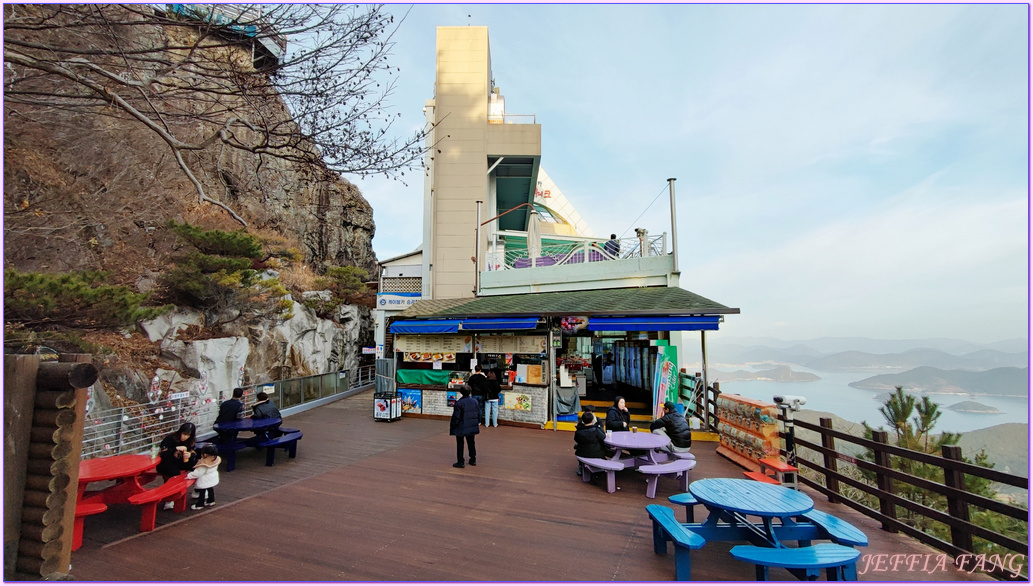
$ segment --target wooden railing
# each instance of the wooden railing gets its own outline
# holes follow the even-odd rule
[[[888,444],[888,431],[875,431],[871,440],[834,430],[830,418],[822,418],[819,425],[796,420],[795,427],[819,433],[820,445],[802,439],[796,433],[797,465],[801,471],[800,482],[826,495],[830,502],[842,503],[880,522],[885,531],[903,533],[953,556],[955,564],[966,570],[984,571],[1000,579],[1028,581],[1028,509],[1016,506],[966,491],[966,477],[973,477],[1028,490],[1028,478],[1018,476],[964,462],[959,446],[943,446],[941,457]],[[992,511],[1027,524],[1026,541],[1016,539],[970,521],[970,507]],[[898,508],[950,527],[950,541],[946,541],[898,519]],[[944,483],[939,483],[890,467],[890,456],[942,469]],[[941,495],[947,500],[947,510],[943,511],[901,496],[900,483]],[[973,544],[974,536],[1016,553],[1021,571],[1016,572],[1013,564],[1004,563],[1006,554],[976,556]],[[874,462],[838,451],[835,446],[838,439],[872,451]],[[845,495],[844,485],[878,501],[878,510]],[[874,486],[858,475],[845,474],[840,468],[841,462],[874,476]],[[820,463],[801,456],[801,448],[811,450],[823,459]]]

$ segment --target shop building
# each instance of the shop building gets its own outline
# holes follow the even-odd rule
[[[584,399],[607,400],[620,393],[649,413],[655,412],[658,401],[656,369],[677,364],[678,355],[695,363],[702,345],[705,379],[705,332],[717,330],[724,317],[740,311],[679,288],[673,179],[669,180],[672,224],[658,229],[635,229],[635,236],[616,241],[596,236],[541,166],[541,127],[533,114],[510,114],[491,67],[487,27],[438,27],[435,89],[424,110],[429,130],[425,164],[423,244],[418,251],[382,262],[378,308],[378,344],[383,350],[378,378],[392,380],[401,394],[406,414],[450,415],[450,402],[475,362],[504,376],[500,421],[540,427],[580,408]],[[684,333],[699,332],[699,345]]]

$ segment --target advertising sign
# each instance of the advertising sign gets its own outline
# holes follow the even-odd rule
[[[392,293],[377,293],[377,309],[397,310],[401,311],[412,305],[421,299],[422,293],[411,293],[396,292]]]
[[[663,402],[668,401],[677,401],[679,380],[677,364],[676,347],[672,346],[661,346],[657,348],[656,364],[653,385],[654,407],[654,417],[659,418],[663,413]]]

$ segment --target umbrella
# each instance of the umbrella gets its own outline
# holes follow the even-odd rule
[[[539,216],[537,210],[532,209],[528,219],[527,234],[527,242],[528,256],[532,261],[532,266],[536,266],[536,260],[541,252],[541,236],[539,224]]]

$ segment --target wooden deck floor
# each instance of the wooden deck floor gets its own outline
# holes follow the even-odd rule
[[[646,499],[643,475],[630,471],[617,474],[618,493],[608,494],[603,487],[582,483],[575,473],[572,433],[503,427],[484,430],[478,437],[478,467],[452,468],[455,444],[445,421],[410,418],[391,423],[373,421],[371,390],[286,419],[287,425],[304,430],[295,461],[279,451],[275,467],[264,467],[264,452],[239,452],[235,472],[222,472],[215,508],[178,514],[159,510],[156,531],[138,534],[139,512],[133,507],[114,506],[106,513],[86,518],[84,546],[72,555],[72,574],[76,580],[103,581],[668,581],[674,578],[673,550],[663,557],[652,552],[651,525],[643,507],[651,502],[668,504],[666,498],[679,491],[675,479],[661,478],[656,500]],[[871,543],[861,554],[913,554],[934,556],[938,553],[908,538],[884,532],[873,522],[810,492],[818,507],[849,520],[868,534]],[[728,556],[729,544],[716,543],[692,553],[693,576],[696,581],[752,581],[753,567]],[[930,573],[899,567],[894,571],[867,571],[859,576],[865,581],[947,581],[987,579],[947,569]],[[741,470],[714,452],[717,444],[699,443],[693,449],[699,461],[692,478],[741,476]],[[772,579],[793,579],[788,573],[774,569]]]

